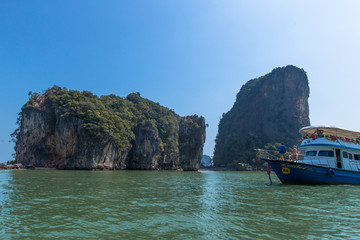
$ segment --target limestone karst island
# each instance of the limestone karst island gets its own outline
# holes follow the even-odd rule
[[[244,84],[236,97],[236,101],[230,111],[224,113],[220,121],[213,158],[215,166],[241,170],[251,170],[262,169],[267,165],[257,158],[254,149],[259,148],[263,148],[277,150],[281,142],[289,146],[297,145],[300,137],[299,130],[301,128],[310,125],[308,100],[309,94],[308,78],[304,70],[290,65],[285,67],[277,68],[270,73],[256,79],[251,80]]]
[[[30,93],[28,102],[23,106],[18,119],[18,127],[13,134],[16,154],[15,162],[27,168],[85,169],[89,170],[102,169],[117,170],[124,169],[159,170],[198,170],[203,156],[206,125],[204,117],[194,116],[181,117],[173,111],[150,100],[141,97],[139,93],[131,93],[125,98],[113,95],[98,97],[92,93],[85,91],[81,92],[55,86],[42,93]],[[308,100],[309,94],[308,79],[304,70],[290,65],[285,67],[277,68],[270,73],[256,79],[251,80],[242,86],[233,106],[220,120],[213,159],[205,155],[208,166],[212,165],[218,168],[236,170],[263,170],[266,163],[256,158],[255,148],[277,149],[281,141],[288,146],[296,145],[300,136],[298,130],[303,127],[310,125]]]
[[[16,155],[16,162],[28,168],[39,167],[62,169],[142,169],[197,170],[200,166],[205,138],[205,119],[196,115],[181,117],[169,109],[147,99],[141,97],[139,93],[133,93],[124,98],[112,95],[98,97],[90,92],[73,91],[58,87],[54,87],[47,90],[42,94],[30,94],[29,101],[23,106],[18,120],[19,128],[13,133]]]

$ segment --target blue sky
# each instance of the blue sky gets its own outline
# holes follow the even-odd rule
[[[212,156],[220,116],[231,108],[242,85],[249,80],[263,75],[275,68],[291,64],[302,68],[307,72],[310,88],[310,117],[312,125],[329,124],[360,131],[357,121],[360,117],[360,113],[357,109],[358,104],[360,52],[360,1],[255,0],[249,1],[180,0],[76,1],[34,1],[0,0],[0,114],[0,163],[10,160],[14,144],[9,142],[11,133],[16,127],[17,114],[25,102],[29,91],[42,91],[54,85],[76,90],[87,90],[99,95],[115,94],[123,97],[132,92],[140,92],[142,96],[166,106],[182,116],[196,114],[204,116],[208,124],[204,153]]]

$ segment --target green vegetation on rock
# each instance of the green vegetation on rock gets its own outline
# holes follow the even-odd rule
[[[161,140],[164,148],[177,149],[177,143],[175,139],[177,139],[180,117],[171,110],[147,99],[141,97],[139,93],[131,93],[125,98],[120,97],[113,94],[99,97],[88,91],[81,92],[55,86],[47,90],[43,94],[33,93],[29,93],[29,100],[24,107],[37,107],[41,101],[48,101],[55,114],[61,117],[74,117],[83,121],[82,127],[88,137],[95,138],[109,137],[118,144],[120,148],[126,147],[134,137],[134,129],[138,123],[145,121],[152,121]]]

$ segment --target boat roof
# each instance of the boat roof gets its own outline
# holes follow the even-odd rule
[[[308,126],[300,129],[299,132],[304,135],[310,135],[310,136],[315,133],[317,129],[323,131],[322,135],[333,135],[341,137],[352,138],[360,138],[360,132],[349,130],[346,129],[333,126],[329,126],[326,125],[322,126]]]

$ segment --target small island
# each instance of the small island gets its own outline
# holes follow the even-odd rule
[[[125,169],[144,170],[178,170],[193,171],[199,169],[202,156],[206,133],[205,119],[196,115],[181,117],[171,110],[143,97],[138,93],[131,93],[125,98],[114,95],[103,96],[99,97],[88,91],[75,91],[55,86],[41,93],[29,93],[29,101],[23,106],[18,119],[18,127],[12,135],[15,145],[16,156],[15,163],[26,168],[45,168],[91,170],[121,170]]]

